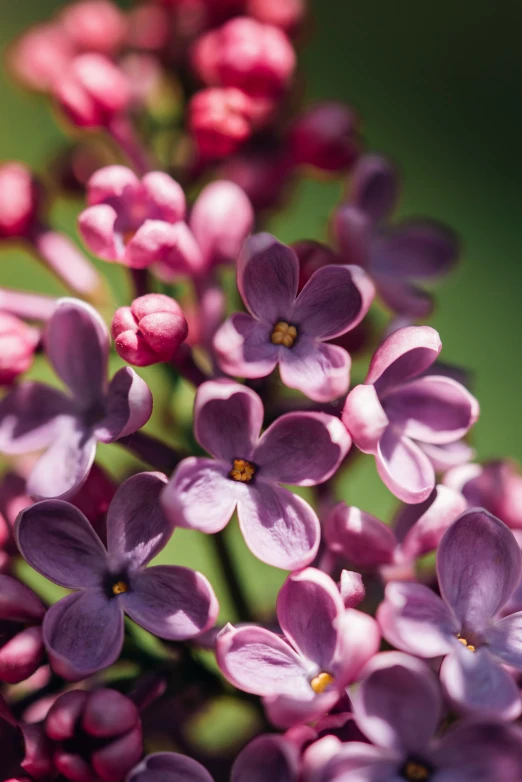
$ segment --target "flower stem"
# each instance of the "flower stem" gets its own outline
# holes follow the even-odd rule
[[[238,620],[244,622],[253,621],[254,614],[245,597],[242,588],[240,579],[226,539],[224,529],[211,536],[211,537],[221,568]]]
[[[107,128],[108,132],[119,147],[135,168],[137,173],[142,176],[151,170],[151,164],[148,154],[142,146],[136,135],[135,131],[129,117],[122,115],[118,115],[109,124]]]

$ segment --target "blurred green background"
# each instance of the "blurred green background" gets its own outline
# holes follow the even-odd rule
[[[520,46],[522,3],[502,0],[494,4],[481,0],[440,0],[436,3],[330,0],[312,2],[314,22],[301,56],[308,99],[332,98],[350,101],[362,115],[368,147],[391,156],[400,166],[405,181],[399,216],[427,215],[448,223],[463,237],[463,259],[458,271],[439,288],[437,312],[430,323],[441,332],[444,360],[463,365],[475,372],[474,389],[482,405],[482,416],[472,436],[480,458],[507,456],[522,460],[522,430],[520,418],[522,235],[520,215],[522,164],[518,148],[522,135],[522,50]],[[0,80],[0,158],[25,160],[42,173],[51,154],[59,149],[63,136],[48,109],[47,101],[16,89],[3,74]],[[339,182],[304,181],[289,209],[273,220],[271,228],[283,241],[326,237],[327,219],[342,190]],[[360,459],[340,491],[351,502],[385,518],[396,503],[376,477],[371,458]],[[223,616],[233,615],[213,560],[211,544],[204,536],[180,531],[161,560],[181,562],[200,568],[211,577],[222,602]],[[59,293],[60,287],[41,266],[22,252],[11,248],[1,251],[0,284]],[[0,0],[0,45],[4,46],[29,24],[43,20],[65,3],[54,0]],[[284,575],[254,561],[234,531],[230,535],[250,596],[267,611]],[[80,202],[57,203],[53,217],[56,223],[72,234]],[[122,466],[118,447],[107,447],[100,452],[103,463],[114,472]],[[142,373],[161,396],[162,371],[154,367]],[[123,270],[110,267],[111,278],[123,280]],[[189,415],[189,401],[184,393],[185,415]],[[163,423],[153,421],[152,430]]]

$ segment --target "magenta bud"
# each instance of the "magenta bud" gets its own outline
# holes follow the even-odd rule
[[[306,9],[304,0],[247,0],[246,5],[247,13],[259,21],[282,29],[289,34],[294,34],[301,24],[304,18]]]
[[[35,90],[45,92],[49,90],[56,79],[65,73],[75,54],[73,44],[64,33],[60,25],[55,23],[49,23],[32,27],[14,43],[8,55],[8,65],[14,76],[25,86]]]
[[[145,366],[171,360],[181,343],[186,339],[188,332],[188,324],[181,308],[175,300],[162,294],[148,294],[134,300],[131,306],[119,308],[114,315],[112,323],[112,334],[118,354],[129,363],[139,366]]]
[[[116,5],[108,0],[82,0],[66,7],[59,17],[65,33],[79,51],[90,52],[96,52],[109,55],[114,53],[123,45],[127,32],[127,21],[124,15]]]
[[[43,646],[40,625],[45,612],[44,606],[36,595],[30,588],[8,575],[0,575],[0,680],[13,684],[24,680],[34,673],[40,664],[43,656]]]
[[[220,88],[216,87],[202,90],[196,93],[190,101],[188,125],[190,130],[194,137],[200,156],[205,160],[210,160],[224,158],[236,151],[252,134],[253,129],[251,100],[244,92],[235,88]]]
[[[353,109],[334,101],[316,104],[303,113],[294,123],[289,133],[289,145],[294,161],[297,165],[310,165],[327,172],[336,172],[348,169],[355,161],[358,155],[358,145],[356,135],[358,121]]]
[[[18,376],[29,369],[32,363],[35,349],[39,340],[39,330],[30,327],[17,317],[4,312],[0,311],[0,386],[10,385]]]
[[[100,689],[90,695],[83,711],[82,727],[84,731],[93,736],[104,738],[128,732],[139,723],[139,713],[134,703],[128,698],[117,691],[109,689]]]
[[[361,603],[365,596],[365,588],[361,574],[354,571],[343,570],[341,573],[340,584],[340,593],[346,608],[355,608]]]
[[[0,166],[0,238],[22,237],[28,234],[36,219],[40,204],[40,189],[38,184],[27,167],[19,162],[9,162]]]
[[[45,730],[48,737],[54,741],[58,742],[73,738],[76,732],[77,726],[88,698],[88,692],[79,690],[74,690],[63,694],[57,699],[51,707],[47,715],[45,723]]]
[[[312,240],[301,240],[293,244],[292,247],[298,257],[300,270],[299,277],[299,290],[305,285],[313,274],[316,271],[324,266],[338,263],[339,260],[335,253],[327,246],[319,242]]]

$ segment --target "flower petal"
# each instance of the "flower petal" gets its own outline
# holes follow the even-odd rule
[[[432,756],[442,782],[474,782],[500,779],[504,782],[518,782],[522,777],[522,756],[519,732],[509,726],[491,721],[473,721],[463,721],[451,727],[440,741]]]
[[[330,549],[358,567],[365,569],[372,569],[384,564],[391,564],[397,543],[394,533],[388,526],[370,514],[352,506],[347,506],[344,502],[340,502],[332,508],[325,519],[324,530],[326,540]]]
[[[301,337],[291,349],[283,349],[280,355],[280,371],[281,379],[286,386],[297,389],[313,400],[319,402],[326,402],[334,400],[347,392],[349,385],[351,359],[347,351],[338,346],[320,342],[308,337]]]
[[[492,656],[486,648],[482,647],[473,652],[467,649],[461,644],[457,644],[453,652],[444,659],[440,671],[440,680],[447,696],[457,709],[465,713],[477,714],[486,719],[490,718],[508,720],[515,720],[522,712],[522,703],[519,691],[513,677]]]
[[[313,722],[323,717],[335,706],[339,699],[339,689],[331,688],[320,694],[316,694],[313,700],[306,701],[288,695],[264,696],[263,705],[267,718],[275,727],[285,729],[300,726]]]
[[[117,599],[108,599],[102,591],[89,589],[68,595],[56,603],[47,611],[43,625],[43,637],[54,671],[67,680],[77,681],[113,664],[120,654],[123,642],[124,627],[121,606]]]
[[[284,488],[264,483],[260,480],[244,489],[239,497],[238,508],[239,524],[246,543],[254,555],[264,562],[283,569],[294,570],[310,563],[317,552],[320,536],[320,523],[314,511],[303,499]]]
[[[173,526],[164,513],[160,503],[160,496],[167,483],[166,477],[160,473],[141,473],[131,477],[121,484],[110,504],[107,514],[106,524],[107,530],[107,547],[112,563],[129,565],[133,569],[146,564],[163,549],[168,542],[173,532]]]
[[[441,594],[462,624],[478,634],[489,625],[490,621],[503,607],[519,583],[522,569],[521,553],[515,538],[507,526],[483,509],[471,509],[462,514],[446,531],[440,543],[437,554],[437,569]]]
[[[370,279],[359,266],[328,265],[317,270],[303,288],[296,301],[291,323],[297,327],[298,333],[325,340],[334,338],[353,328],[361,321],[368,311],[374,296],[374,286]]]
[[[189,457],[179,464],[163,492],[161,501],[165,512],[175,526],[197,529],[206,533],[214,533],[224,528],[235,510],[237,499],[232,480],[228,477],[229,467],[212,459]]]
[[[296,745],[282,736],[274,735],[261,735],[250,741],[237,757],[233,765],[231,773],[231,782],[265,782],[270,779],[274,782],[297,782],[299,770],[299,751]]]
[[[338,640],[336,625],[337,619],[345,612],[344,604],[335,583],[328,575],[314,568],[306,568],[289,576],[281,588],[277,600],[277,616],[282,630],[301,655],[316,664],[321,671],[330,671]]]
[[[311,701],[316,697],[308,681],[308,673],[304,662],[282,638],[263,628],[254,626],[245,626],[238,629],[227,626],[218,637],[216,648],[216,658],[221,671],[235,686],[244,691],[259,695],[289,695],[304,701]]]
[[[170,223],[175,223],[184,218],[186,208],[184,192],[180,184],[167,174],[161,171],[151,171],[144,175],[141,182],[141,187],[144,198],[151,213],[156,219],[163,220]]]
[[[21,682],[29,678],[37,669],[41,665],[44,653],[41,628],[32,626],[22,629],[7,641],[3,641],[0,650],[0,681],[12,684]]]
[[[454,649],[454,640],[460,629],[460,625],[441,598],[436,595],[427,587],[421,584],[402,582],[391,582],[386,586],[385,599],[378,608],[377,616],[383,635],[387,641],[399,649],[419,656],[428,658],[449,653]]]
[[[108,262],[120,261],[123,256],[124,248],[123,243],[116,233],[115,226],[119,215],[110,204],[98,204],[89,207],[82,211],[78,218],[78,230],[85,244],[92,254]]]
[[[264,411],[261,399],[252,389],[227,380],[209,381],[202,384],[197,391],[194,410],[194,432],[197,440],[206,451],[219,459],[232,461],[237,458],[249,459],[262,427]]]
[[[395,520],[395,533],[401,542],[401,555],[408,560],[414,560],[437,548],[445,531],[456,518],[466,510],[467,504],[463,495],[444,485],[438,485],[427,500],[421,504],[405,506]]]
[[[348,609],[339,617],[338,624],[339,641],[334,660],[333,673],[337,681],[344,687],[352,683],[360,674],[361,670],[378,651],[381,639],[380,629],[374,618],[360,611],[352,609]]]
[[[73,413],[73,406],[70,399],[59,390],[40,383],[29,381],[14,387],[0,402],[0,451],[6,454],[22,454],[46,447],[52,440],[57,429],[61,424],[61,419],[66,416],[70,417]]]
[[[25,560],[38,572],[58,585],[69,588],[90,587],[98,586],[106,570],[106,550],[91,525],[80,510],[69,503],[59,500],[46,500],[34,504],[23,510],[18,516],[15,527],[15,533],[18,547]]]
[[[379,442],[376,457],[376,464],[379,475],[385,484],[394,495],[406,503],[416,503],[424,501],[428,497],[435,487],[435,473],[430,461],[424,453],[415,443],[395,432],[390,425],[384,433]]]
[[[517,669],[522,669],[522,612],[518,612],[508,616],[497,622],[488,630],[486,635],[488,648],[493,655],[500,658],[505,663]]]
[[[345,263],[357,265],[367,270],[369,264],[371,243],[372,225],[370,217],[360,209],[349,204],[342,204],[334,214],[334,230],[341,255]]]
[[[4,620],[31,624],[42,619],[45,613],[45,609],[41,601],[35,593],[26,585],[14,578],[8,575],[0,574],[0,622]]]
[[[399,192],[399,181],[398,174],[392,163],[382,156],[374,155],[363,155],[354,168],[352,174],[350,199],[351,203],[369,215],[374,222],[379,222],[393,210],[397,201]]]
[[[127,778],[127,782],[164,782],[213,782],[212,778],[203,766],[193,759],[184,755],[168,752],[154,753],[146,757],[132,770]]]
[[[131,268],[146,268],[154,262],[164,263],[179,274],[191,274],[201,270],[203,265],[203,259],[196,241],[187,225],[183,221],[173,224],[158,220],[147,219],[138,229],[125,248],[123,262]]]
[[[363,680],[353,698],[353,709],[357,725],[372,742],[378,746],[406,753],[420,753],[427,748],[437,728],[442,715],[442,701],[437,680],[426,664],[401,652],[384,652],[373,658],[361,673]]]
[[[396,330],[381,344],[374,354],[365,382],[367,384],[375,384],[379,395],[401,383],[418,375],[429,367],[436,359],[442,347],[438,332],[427,326],[408,326]]]
[[[448,273],[454,266],[459,250],[457,237],[447,228],[434,222],[416,220],[402,223],[392,230],[385,233],[374,242],[372,248],[372,271],[405,279],[418,280],[432,280]]]
[[[223,323],[214,336],[213,346],[221,369],[229,375],[247,378],[263,377],[271,373],[277,364],[280,352],[280,347],[272,343],[270,338],[273,326],[257,320],[246,313],[235,313]]]
[[[419,446],[429,458],[434,468],[438,472],[443,473],[455,466],[467,463],[475,457],[475,451],[464,440],[461,440],[450,443],[437,445],[424,443],[419,443]]]
[[[406,319],[419,320],[428,318],[432,313],[434,306],[433,295],[405,281],[381,274],[376,274],[374,278],[378,294],[386,306],[396,314]]]
[[[237,261],[237,284],[244,302],[251,314],[269,323],[276,323],[287,318],[292,310],[298,287],[299,265],[297,257],[293,250],[277,241],[273,236],[267,233],[259,233],[247,239]]]
[[[313,775],[308,778],[310,782],[344,782],[350,780],[357,782],[402,782],[401,767],[405,758],[397,753],[357,741],[342,744],[326,763],[320,763],[319,767]],[[315,750],[314,744],[308,750],[310,757]],[[326,741],[329,737],[325,737],[320,741]]]
[[[131,574],[129,591],[121,595],[121,604],[128,615],[138,624],[155,635],[170,640],[185,640],[196,636],[213,626],[219,610],[219,605],[209,582],[202,574],[184,567],[172,566],[154,566]]]
[[[294,412],[280,416],[265,432],[253,452],[253,460],[260,468],[264,480],[273,481],[280,483],[308,486],[324,482],[335,473],[350,447],[351,440],[345,428],[339,419],[323,413],[305,412]]]
[[[133,433],[145,425],[152,414],[152,395],[148,386],[142,378],[130,367],[122,367],[113,377],[109,386],[106,404],[107,413],[105,418],[97,424],[94,433],[97,439],[103,442],[112,442]]]
[[[110,340],[108,329],[98,313],[91,305],[76,299],[64,298],[58,301],[55,311],[47,323],[45,335],[45,347],[47,355],[56,373],[70,389],[74,397],[84,410],[102,402],[107,384],[107,365]]]
[[[387,427],[389,422],[380,402],[376,391],[373,385],[357,385],[348,395],[342,413],[342,421],[359,449],[366,453],[376,453],[379,441]]]
[[[87,197],[89,206],[106,202],[111,203],[119,209],[133,202],[140,187],[139,179],[130,168],[119,165],[110,165],[98,169],[89,179],[87,187]]]

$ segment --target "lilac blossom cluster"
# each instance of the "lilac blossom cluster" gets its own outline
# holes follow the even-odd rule
[[[56,187],[48,191],[21,162],[0,165],[0,240],[22,243],[59,278],[70,294],[57,299],[34,292],[0,289],[0,453],[12,458],[0,489],[0,781],[23,782],[522,782],[522,476],[509,460],[477,463],[467,437],[480,413],[464,371],[440,363],[441,335],[423,323],[435,307],[430,285],[455,265],[459,245],[450,229],[427,220],[392,221],[399,193],[398,173],[390,161],[365,151],[353,108],[332,102],[297,109],[297,54],[308,13],[303,0],[150,0],[125,13],[109,0],[79,0],[14,41],[6,58],[11,74],[27,88],[46,94],[75,132],[73,144],[48,169]],[[281,208],[298,178],[318,174],[346,179],[346,191],[332,214],[329,245],[305,238],[288,247],[265,230],[268,209]],[[252,557],[286,574],[272,613],[253,611],[225,528],[234,517]],[[352,481],[350,466],[361,453],[374,457],[376,474],[399,503],[391,523],[339,500],[339,490]],[[229,736],[218,754],[197,738],[197,722],[226,699],[256,714],[244,747]],[[198,551],[210,539],[235,616],[223,612],[207,575],[168,560],[177,549],[169,543],[177,528],[189,530]],[[61,188],[83,197],[77,228],[85,249],[52,226],[48,209],[51,193]],[[104,262],[119,265],[133,294],[116,302],[103,277]],[[115,445],[137,458],[107,473],[96,460],[99,443],[115,456]],[[191,432],[170,396],[179,382],[194,402]],[[145,368],[157,364],[166,393],[153,396]],[[352,354],[367,368],[365,379],[351,380]],[[388,315],[382,335],[374,327],[370,307]],[[49,383],[27,375],[36,355]],[[173,429],[164,440],[144,429],[148,423]],[[45,579],[67,592],[44,589]]]

